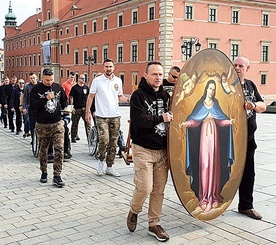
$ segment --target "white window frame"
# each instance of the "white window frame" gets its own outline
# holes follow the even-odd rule
[[[218,6],[216,5],[209,5],[209,12],[208,16],[209,18],[209,22],[214,22],[215,24],[218,20],[217,21],[218,15]],[[211,18],[211,14],[212,10],[215,10],[215,18],[214,16],[215,20],[212,20]]]
[[[155,51],[156,44],[155,39],[149,39],[147,40],[146,55],[146,60],[149,61],[154,61],[155,59],[155,53],[156,49]],[[153,44],[154,49],[153,52],[153,59],[149,59],[149,44]]]
[[[232,7],[231,22],[233,24],[240,24],[240,8],[234,7]],[[238,20],[237,22],[232,21],[234,20],[234,13],[238,12],[236,13],[238,13],[238,18],[237,16]]]
[[[184,19],[187,20],[194,20],[194,4],[190,3],[185,3],[184,15]],[[187,18],[187,12],[186,14],[187,7],[191,7],[192,9],[192,11],[191,16],[192,14],[191,18]]]
[[[155,5],[154,4],[150,4],[149,6],[148,4],[148,21],[154,21],[156,18],[156,12]],[[153,19],[150,19],[150,9],[153,8],[154,10],[154,15]]]

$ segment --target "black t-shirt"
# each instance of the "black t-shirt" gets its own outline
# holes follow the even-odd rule
[[[86,107],[86,103],[89,92],[89,87],[85,85],[83,86],[81,86],[77,84],[72,87],[70,92],[69,97],[73,97],[73,101],[74,109],[79,109],[84,108]]]
[[[162,83],[163,87],[164,91],[165,91],[171,95],[169,96],[172,96],[175,84],[174,83],[170,83],[167,79],[163,79],[163,85]]]
[[[261,101],[263,102],[263,99],[259,93],[257,88],[255,84],[250,80],[244,78],[245,82],[243,85],[243,88],[244,92],[245,100],[256,102]],[[257,111],[253,110],[248,113],[248,141],[254,139],[254,134],[257,128],[256,117],[256,112]]]
[[[37,85],[32,88],[30,95],[30,106],[31,110],[36,112],[37,117],[36,119],[38,123],[46,124],[55,123],[61,120],[61,112],[60,110],[65,108],[67,105],[67,98],[65,93],[63,89],[60,84],[54,83],[50,86],[47,86],[42,83],[38,83]],[[54,98],[50,100],[47,100],[46,95],[51,92],[54,92]]]

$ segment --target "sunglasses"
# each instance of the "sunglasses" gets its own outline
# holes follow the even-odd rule
[[[179,77],[174,75],[173,75],[170,73],[173,78],[176,79]]]
[[[23,82],[19,82],[19,84],[26,84]]]
[[[80,79],[85,80],[85,77],[80,77]]]

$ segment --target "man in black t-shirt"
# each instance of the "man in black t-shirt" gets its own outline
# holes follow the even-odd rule
[[[253,206],[253,192],[255,176],[254,164],[254,159],[255,151],[257,147],[254,135],[257,128],[256,117],[256,113],[260,113],[266,111],[266,106],[262,98],[257,89],[257,87],[251,80],[245,79],[246,72],[250,69],[248,58],[242,56],[238,56],[234,61],[234,66],[237,73],[240,79],[243,88],[245,99],[245,108],[247,113],[248,133],[248,140],[246,158],[245,166],[243,175],[242,180],[240,184],[239,191],[239,201],[238,208],[239,212],[248,216],[251,218],[259,220],[262,219],[261,214],[256,211]]]
[[[40,180],[41,183],[47,183],[47,171],[48,149],[52,141],[54,146],[53,181],[53,186],[62,187],[65,185],[61,178],[62,165],[64,157],[64,123],[61,117],[61,109],[64,109],[68,105],[66,95],[60,84],[54,82],[53,70],[47,68],[43,70],[42,82],[33,87],[30,94],[30,106],[31,110],[36,111],[36,123],[35,127],[39,141],[39,154],[40,168],[42,172]]]
[[[76,141],[78,133],[78,126],[80,118],[82,118],[85,124],[86,135],[88,136],[89,133],[91,129],[91,125],[90,121],[89,124],[85,119],[86,105],[87,97],[89,92],[89,88],[85,83],[85,76],[84,74],[80,74],[78,78],[77,84],[72,87],[69,96],[69,100],[70,104],[74,106],[74,108],[72,111],[72,117],[71,136],[71,140],[72,144],[78,142]]]
[[[174,89],[174,87],[178,79],[180,71],[180,68],[177,66],[172,66],[169,72],[168,77],[167,79],[163,79],[163,89],[170,94],[171,97]]]

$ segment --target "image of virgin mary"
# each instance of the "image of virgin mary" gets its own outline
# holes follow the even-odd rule
[[[199,200],[198,206],[205,212],[209,211],[213,208],[217,208],[223,201],[223,196],[221,195],[221,191],[226,182],[229,180],[231,172],[231,166],[234,162],[234,154],[233,139],[232,124],[234,123],[234,119],[230,119],[222,110],[217,99],[215,98],[216,92],[216,82],[213,80],[209,80],[205,87],[204,94],[195,106],[191,114],[187,117],[186,121],[181,123],[179,127],[186,126],[186,173],[190,178],[190,182],[191,188]]]

